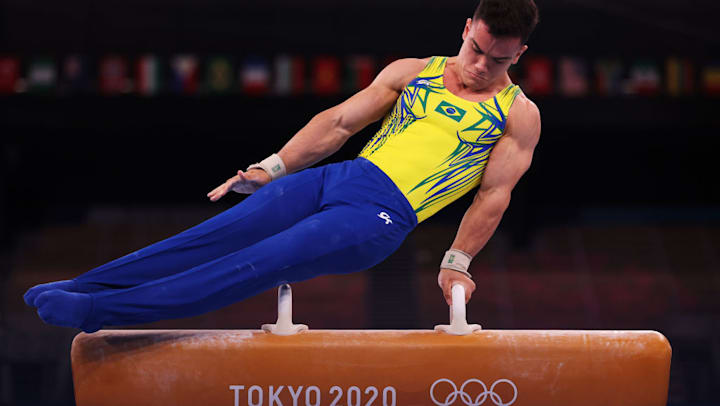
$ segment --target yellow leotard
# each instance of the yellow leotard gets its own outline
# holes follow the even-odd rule
[[[473,188],[479,185],[491,151],[504,132],[509,111],[516,97],[521,91],[517,85],[511,84],[492,98],[483,102],[472,102],[461,98],[449,92],[444,85],[443,74],[448,57],[432,57],[424,69],[404,88],[393,109],[384,119],[380,129],[358,155],[368,159],[381,169],[398,187],[412,206],[420,223]]]

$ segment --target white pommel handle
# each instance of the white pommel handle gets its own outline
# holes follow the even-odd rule
[[[481,326],[476,324],[468,325],[466,320],[465,289],[461,284],[454,284],[452,287],[452,303],[450,307],[450,325],[438,325],[433,328],[437,331],[441,331],[453,335],[466,335],[470,334],[474,331],[481,329]]]
[[[276,324],[264,324],[260,327],[265,331],[277,335],[287,336],[288,335],[293,335],[301,331],[308,329],[308,326],[303,324],[292,324],[292,291],[289,284],[282,284],[278,290],[278,318]]]

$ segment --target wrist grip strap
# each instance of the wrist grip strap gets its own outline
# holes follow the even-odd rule
[[[450,269],[462,273],[469,278],[473,278],[467,270],[472,259],[470,255],[462,251],[455,249],[451,249],[446,252],[441,264],[441,268]]]
[[[277,154],[273,154],[261,162],[250,165],[247,170],[258,168],[262,169],[270,176],[272,180],[278,179],[286,175],[286,170],[285,165],[281,158]]]

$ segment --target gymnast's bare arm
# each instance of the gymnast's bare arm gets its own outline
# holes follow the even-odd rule
[[[312,118],[308,124],[295,134],[278,153],[286,167],[287,173],[295,172],[310,166],[336,152],[349,138],[369,124],[382,118],[395,103],[402,90],[425,66],[429,59],[406,58],[395,61],[383,69],[369,86],[338,105],[321,112]],[[216,201],[239,183],[251,184],[256,190],[270,181],[270,176],[261,169],[253,169],[246,172],[239,170],[237,175],[207,194],[211,201]]]
[[[534,150],[540,135],[540,115],[537,106],[521,93],[513,105],[509,114],[505,135],[498,141],[492,152],[479,189],[471,205],[465,213],[451,248],[460,250],[474,257],[485,245],[496,229],[504,212],[509,204],[512,190],[530,166]],[[438,283],[448,304],[452,301],[451,287],[455,283],[463,284],[466,292],[466,304],[475,289],[475,283],[463,274],[449,269],[441,269],[438,278]]]

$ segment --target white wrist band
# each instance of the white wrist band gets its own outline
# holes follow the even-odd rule
[[[462,251],[455,249],[451,249],[446,252],[441,264],[441,268],[446,269],[450,269],[459,272],[463,274],[469,278],[472,278],[471,274],[467,271],[472,258],[470,255]]]
[[[273,154],[261,162],[250,165],[247,170],[258,168],[262,169],[270,176],[272,180],[278,179],[286,175],[286,170],[285,165],[281,158],[277,154]]]

